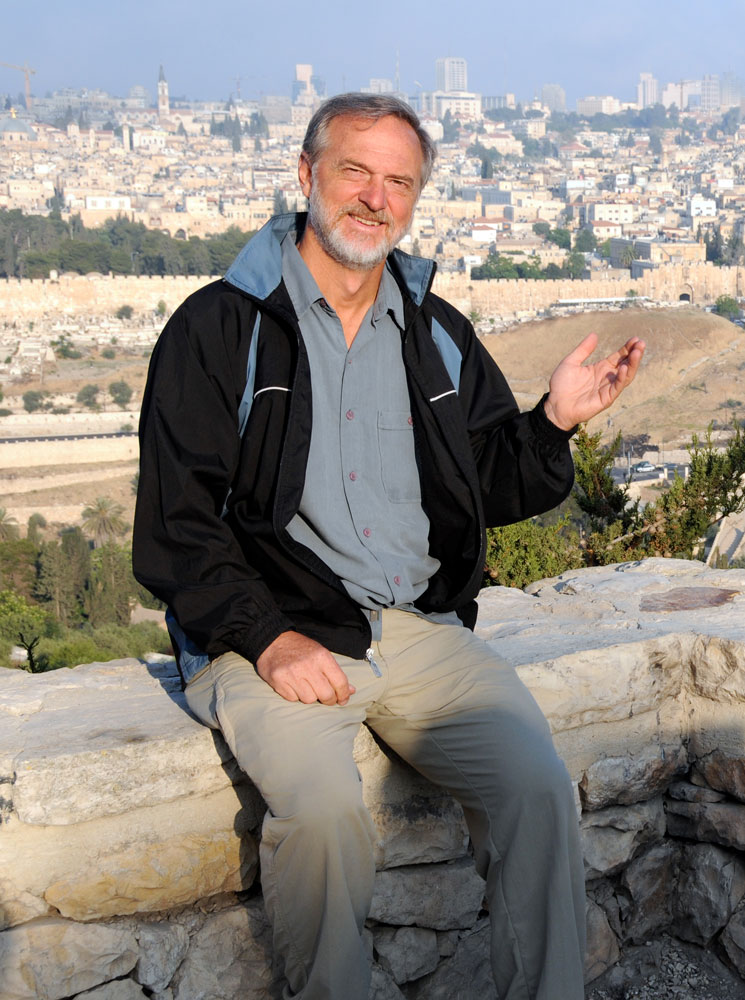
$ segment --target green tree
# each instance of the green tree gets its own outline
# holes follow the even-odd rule
[[[34,595],[36,583],[36,567],[39,549],[38,545],[30,535],[24,539],[12,537],[0,543],[0,589],[6,589],[11,590],[32,601]]]
[[[571,245],[571,235],[570,231],[564,228],[556,228],[550,230],[546,237],[546,239],[563,249],[569,250]]]
[[[569,528],[567,519],[563,519],[553,525],[543,526],[532,519],[514,524],[488,530],[485,575],[485,584],[523,588],[535,580],[555,576],[569,569],[581,566],[583,562],[576,532]]]
[[[127,552],[118,545],[108,542],[95,550],[92,555],[90,579],[86,593],[86,611],[88,620],[93,627],[112,622],[121,625],[129,624],[136,591],[135,582],[131,570],[131,562]]]
[[[76,399],[78,403],[92,409],[97,409],[99,405],[98,400],[98,395],[100,391],[99,386],[94,384],[87,384],[81,388],[77,394]]]
[[[27,653],[27,669],[35,673],[38,668],[34,653],[36,647],[44,635],[49,635],[53,630],[53,624],[43,608],[31,604],[23,597],[9,590],[2,590],[0,594],[0,638],[8,645],[13,644],[20,645]]]
[[[44,400],[45,396],[44,392],[37,390],[29,390],[23,393],[22,398],[24,409],[30,413],[37,411],[43,407]]]
[[[116,405],[120,406],[121,409],[125,409],[129,403],[132,397],[133,391],[129,384],[123,380],[119,380],[111,383],[108,388],[109,394]]]
[[[534,233],[543,237],[547,238],[551,230],[549,222],[539,221],[532,224],[532,229]]]
[[[720,295],[716,300],[714,311],[719,315],[732,320],[738,317],[740,313],[740,308],[736,299],[727,295]]]
[[[37,512],[33,512],[29,517],[27,523],[27,539],[35,546],[39,546],[42,540],[40,530],[47,527],[47,522],[43,515]]]
[[[8,541],[18,537],[18,527],[16,518],[9,514],[5,507],[0,507],[0,542]]]
[[[574,250],[566,256],[564,266],[567,273],[570,278],[575,279],[581,278],[585,270],[586,264],[585,259],[583,254]]]
[[[97,497],[95,501],[84,509],[81,516],[84,530],[93,538],[95,547],[97,548],[126,532],[127,528],[122,516],[124,512],[123,507],[107,497]]]
[[[36,590],[38,598],[51,606],[51,611],[56,619],[64,625],[76,624],[82,620],[85,594],[90,576],[91,559],[90,545],[78,526],[61,532],[60,541],[43,542],[39,558],[39,568]]]
[[[584,253],[591,252],[597,249],[597,240],[592,230],[583,228],[577,234],[575,238],[575,250]]]
[[[116,310],[115,315],[116,318],[122,320],[127,320],[131,318],[134,311],[132,306],[128,304],[123,304]]]

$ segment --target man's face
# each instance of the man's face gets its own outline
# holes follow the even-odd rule
[[[309,200],[309,223],[319,244],[328,255],[343,266],[355,270],[373,269],[380,264],[408,230],[418,197],[423,159],[420,144],[413,130],[400,119],[389,116],[372,123],[349,115],[333,119],[327,130],[327,144],[312,168],[303,154],[300,161],[299,174],[304,194]]]

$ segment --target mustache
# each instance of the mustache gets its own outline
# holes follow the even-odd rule
[[[384,223],[390,225],[392,222],[391,216],[384,208],[376,212],[371,211],[358,203],[350,203],[340,207],[336,214],[336,218],[339,219],[346,215],[353,215],[363,220],[373,222]]]

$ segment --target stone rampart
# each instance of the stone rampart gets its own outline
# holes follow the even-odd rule
[[[553,280],[504,280],[474,281],[462,274],[440,272],[435,279],[435,290],[464,312],[477,308],[485,317],[514,316],[539,312],[563,300],[609,298],[622,298],[632,289],[656,302],[679,302],[684,295],[695,305],[711,304],[721,294],[745,296],[745,275],[740,267],[717,267],[709,262],[665,266],[645,273],[638,279],[627,277],[596,278],[591,281]],[[0,279],[0,321],[14,322],[20,327],[52,314],[75,317],[112,316],[121,305],[131,305],[135,313],[153,312],[162,300],[170,313],[188,295],[213,279],[209,277],[80,275],[64,274],[55,279]]]
[[[258,841],[263,802],[234,764],[221,738],[194,722],[185,709],[171,663],[127,660],[34,676],[18,671],[0,671],[0,992],[4,1000],[59,1000],[82,996],[108,1000],[265,1000],[279,996],[281,985],[271,965],[270,933],[256,882]],[[587,980],[592,980],[615,963],[622,949],[663,933],[718,948],[745,976],[745,571],[707,569],[701,563],[656,559],[570,573],[520,591],[494,587],[481,593],[479,633],[513,664],[540,703],[577,790],[586,871],[589,941]],[[457,996],[494,1000],[487,959],[488,919],[481,909],[483,885],[472,867],[462,813],[451,800],[387,754],[363,728],[354,747],[366,800],[377,830],[377,881],[367,937],[374,964],[375,1000],[438,1000]]]

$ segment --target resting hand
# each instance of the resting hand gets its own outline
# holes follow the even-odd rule
[[[546,414],[553,423],[564,430],[569,430],[577,424],[584,422],[609,407],[634,379],[645,350],[645,343],[637,337],[630,338],[622,348],[602,360],[590,365],[583,365],[597,346],[597,335],[592,333],[561,361],[550,378],[549,393],[544,405]]]
[[[324,646],[298,632],[288,631],[279,635],[258,658],[256,664],[257,672],[283,699],[311,704],[317,701],[325,705],[345,705],[355,691],[332,655]]]

